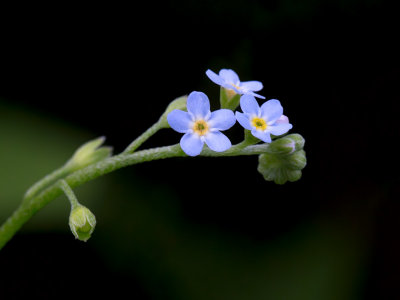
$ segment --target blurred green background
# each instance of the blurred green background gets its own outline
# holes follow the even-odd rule
[[[265,1],[170,1],[146,3],[134,8],[115,5],[41,6],[37,3],[13,9],[4,9],[1,20],[0,103],[0,222],[4,221],[19,204],[26,189],[40,178],[63,164],[82,143],[104,134],[117,154],[156,120],[171,100],[194,90],[206,92],[214,109],[218,106],[218,88],[205,75],[206,69],[233,68],[243,81],[260,80],[264,83],[263,96],[280,100],[294,127],[292,131],[304,135],[308,163],[300,181],[279,186],[265,181],[257,171],[257,157],[172,159],[133,166],[95,180],[75,189],[78,200],[93,211],[97,219],[97,228],[87,244],[75,240],[68,227],[69,203],[64,196],[56,199],[31,219],[0,253],[0,299],[94,297],[189,300],[332,299],[399,299],[400,241],[398,237],[399,183],[397,154],[400,68],[399,59],[397,6],[388,1],[297,1],[287,0]],[[181,134],[165,129],[145,143],[142,148],[178,143]],[[237,125],[227,133],[233,142],[241,141],[243,130]]]

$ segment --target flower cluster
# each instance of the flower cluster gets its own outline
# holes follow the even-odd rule
[[[222,69],[218,75],[210,70],[207,70],[206,75],[214,82],[233,93],[241,95],[240,102],[240,107],[243,112],[236,112],[235,115],[231,109],[221,109],[211,112],[209,99],[204,93],[195,91],[190,94],[187,99],[187,111],[176,109],[170,112],[167,117],[167,121],[171,128],[180,133],[184,133],[180,143],[182,149],[188,156],[196,156],[200,154],[205,143],[212,151],[221,152],[228,150],[232,145],[227,136],[220,132],[231,128],[237,121],[241,126],[250,131],[253,136],[262,141],[268,143],[272,143],[271,135],[278,136],[287,133],[292,127],[288,119],[283,113],[283,109],[279,100],[273,99],[269,100],[264,103],[260,107],[255,97],[264,99],[266,98],[255,93],[263,88],[262,83],[257,81],[240,82],[238,75],[232,70]]]

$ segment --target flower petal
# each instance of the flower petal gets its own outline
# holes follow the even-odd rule
[[[236,112],[236,114],[235,115],[237,120],[241,126],[248,130],[250,130],[254,129],[251,125],[249,120],[248,117],[244,116],[246,115],[240,112]]]
[[[193,92],[189,94],[187,101],[187,108],[188,112],[192,114],[196,119],[201,118],[206,118],[207,115],[210,114],[210,103],[208,98],[204,93],[200,92],[193,91]]]
[[[256,93],[252,92],[246,92],[245,94],[254,96],[255,97],[262,99],[265,99],[265,97]]]
[[[174,109],[176,110],[171,111],[167,116],[167,121],[171,128],[178,132],[182,133],[186,133],[190,128],[190,125],[192,121],[190,116],[187,112],[180,110]]]
[[[264,118],[266,118],[266,120],[269,125],[272,124],[282,116],[283,112],[283,107],[281,106],[280,101],[275,99],[271,99],[264,103],[261,107],[261,113]]]
[[[228,83],[238,85],[240,82],[238,75],[232,70],[230,69],[221,69],[219,73],[219,76]]]
[[[258,103],[254,97],[250,95],[243,95],[240,100],[240,106],[243,112],[247,114],[255,115],[259,116],[260,112],[260,108]]]
[[[209,69],[209,70],[206,71],[206,75],[208,76],[210,80],[219,85],[223,85],[225,82],[221,77]]]
[[[208,122],[210,127],[213,129],[220,130],[226,130],[230,128],[236,123],[236,119],[232,110],[226,109],[221,109],[215,111],[211,113],[211,116]]]
[[[251,132],[253,136],[254,136],[267,143],[271,143],[271,139],[270,134],[269,132],[260,131],[253,129]]]
[[[218,131],[214,131],[216,132],[210,132],[204,136],[205,141],[209,148],[214,151],[218,152],[222,152],[230,148],[232,144],[231,143],[230,141],[225,135]]]
[[[293,126],[291,125],[293,124],[286,123],[284,124],[280,124],[272,126],[271,125],[268,131],[272,134],[277,136],[280,135],[287,133]]]
[[[240,84],[240,87],[245,91],[259,91],[263,88],[263,84],[261,82],[257,81],[249,81],[245,82],[241,82]]]
[[[187,134],[183,135],[180,141],[180,145],[182,149],[187,155],[191,156],[195,156],[199,155],[202,150],[204,144],[200,137],[198,135],[191,133],[185,133]]]

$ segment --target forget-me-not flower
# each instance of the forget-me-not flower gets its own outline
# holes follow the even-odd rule
[[[250,130],[253,136],[267,143],[271,143],[271,134],[276,135],[282,135],[292,128],[292,124],[290,124],[287,117],[283,115],[283,108],[281,105],[279,100],[273,99],[267,101],[260,107],[255,98],[249,95],[243,95],[240,100],[240,106],[243,112],[244,113],[236,112],[236,117],[239,123],[246,129]]]
[[[206,75],[215,83],[225,88],[229,91],[233,91],[235,93],[243,95],[251,95],[260,98],[265,99],[265,97],[255,93],[254,92],[260,91],[263,87],[262,83],[258,81],[251,81],[241,82],[237,74],[233,70],[229,69],[221,69],[218,75],[210,70],[206,70]]]
[[[204,143],[212,150],[218,152],[223,152],[231,147],[231,141],[223,134],[219,131],[229,129],[235,124],[236,120],[233,112],[228,109],[222,109],[211,112],[209,99],[204,93],[194,91],[187,97],[187,112],[177,109],[168,114],[167,120],[172,129],[176,131],[184,134],[180,141],[181,148],[189,156],[198,156],[202,150]]]

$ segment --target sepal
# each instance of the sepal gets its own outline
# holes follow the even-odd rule
[[[223,87],[221,87],[220,92],[220,104],[222,109],[229,109],[233,111],[239,106],[240,101],[240,97],[241,95],[236,93],[235,91],[231,89],[227,89]]]
[[[66,167],[72,172],[78,170],[95,163],[111,156],[112,152],[112,147],[99,147],[105,142],[105,137],[100,137],[90,141],[84,144],[77,149],[70,160],[66,163]]]
[[[96,225],[96,219],[93,213],[86,207],[79,204],[71,210],[69,220],[69,224],[70,228],[76,239],[86,242],[91,236],[93,232]]]

